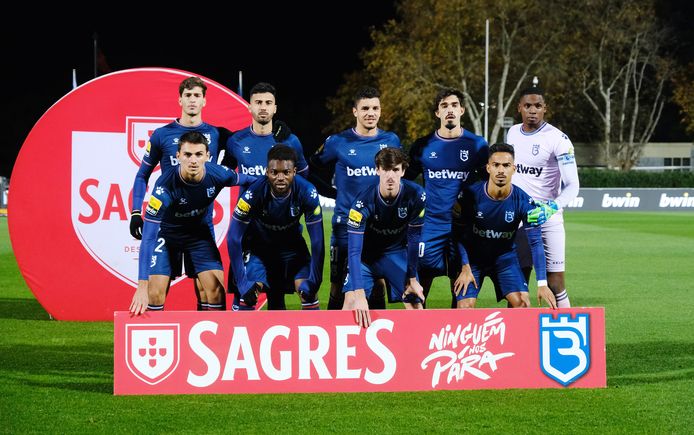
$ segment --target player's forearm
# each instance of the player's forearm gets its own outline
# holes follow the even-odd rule
[[[558,197],[554,201],[560,206],[558,207],[563,208],[576,198],[579,192],[580,184],[577,169],[575,162],[571,163],[562,163],[560,160],[559,167],[562,183],[562,190]]]
[[[247,186],[251,185],[253,183],[257,180],[257,177],[250,175],[244,174],[239,172],[238,174],[237,172],[237,178],[236,182],[231,185]]]
[[[350,279],[353,289],[364,289],[363,279],[361,271],[361,258],[363,246],[363,233],[350,232],[348,234],[348,263]]]
[[[538,280],[538,285],[543,282],[546,284],[547,277],[546,268],[546,260],[542,238],[542,233],[541,226],[536,227],[524,226],[526,232],[535,270],[536,279]]]
[[[321,217],[321,220],[315,221],[306,224],[307,230],[309,234],[311,242],[311,260],[309,280],[310,282],[318,287],[322,281],[322,274],[324,261],[325,251],[323,226]]]
[[[467,265],[469,265],[469,258],[466,250],[462,242],[458,241],[456,243],[459,255],[460,255],[461,263],[462,266]]]
[[[147,163],[142,163],[136,175],[133,186],[133,197],[132,210],[139,210],[141,211],[144,200],[147,188],[147,183],[149,179],[152,172],[152,167],[146,164]]]

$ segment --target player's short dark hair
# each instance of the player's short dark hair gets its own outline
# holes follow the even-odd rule
[[[507,153],[511,154],[514,159],[515,157],[515,153],[513,145],[512,145],[505,143],[496,143],[492,145],[491,145],[489,149],[489,159],[495,153]]]
[[[207,86],[200,77],[192,76],[182,81],[179,86],[179,96],[182,96],[184,90],[193,90],[196,86],[201,88],[203,92],[203,96],[206,96]]]
[[[269,93],[273,95],[273,97],[277,98],[276,92],[276,88],[272,84],[265,82],[259,82],[252,87],[249,94],[249,97],[255,94],[265,93]]]
[[[359,101],[363,99],[380,98],[380,93],[378,89],[368,86],[366,86],[361,88],[354,94],[353,99],[353,107],[356,108]]]
[[[380,150],[375,156],[375,161],[376,167],[386,170],[392,169],[399,164],[402,164],[403,171],[408,168],[409,164],[407,155],[399,148],[387,147]]]
[[[531,86],[522,90],[519,97],[521,100],[523,96],[528,95],[539,95],[543,97],[544,99],[544,90],[541,88],[535,86]]]
[[[271,160],[284,161],[292,161],[295,167],[298,159],[296,151],[290,146],[282,143],[278,143],[272,147],[269,151],[267,155],[267,160],[268,164]]]
[[[197,131],[190,131],[192,132],[187,132],[180,137],[178,143],[178,151],[180,151],[183,143],[196,144],[204,144],[207,152],[209,149],[209,143],[206,137],[201,133]]]
[[[464,99],[464,94],[460,90],[453,88],[444,88],[439,91],[436,96],[434,102],[434,111],[437,111],[440,102],[449,96],[453,95],[457,96],[462,106]]]

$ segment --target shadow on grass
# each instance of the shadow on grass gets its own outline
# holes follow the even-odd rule
[[[38,302],[37,300],[28,298],[0,298],[0,319],[36,320],[50,320],[49,314],[44,309]]]
[[[113,350],[112,343],[102,343],[95,342],[76,345],[25,344],[0,346],[0,369],[5,380],[10,380],[34,388],[55,388],[74,391],[112,394],[113,388]]]
[[[608,386],[613,387],[659,383],[667,381],[694,380],[694,342],[681,342],[664,341],[660,342],[626,343],[607,344],[607,364]]]

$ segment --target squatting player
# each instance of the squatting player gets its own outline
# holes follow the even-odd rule
[[[358,194],[349,212],[348,221],[348,244],[349,272],[343,288],[345,295],[343,310],[355,310],[357,323],[366,328],[370,323],[369,307],[367,300],[375,279],[383,278],[390,284],[390,301],[402,301],[406,308],[423,308],[423,290],[416,278],[419,238],[425,212],[426,196],[422,187],[412,182],[401,179],[407,167],[407,156],[398,148],[385,148],[376,154],[375,161],[379,182]]]
[[[179,139],[176,157],[179,162],[178,168],[163,173],[155,185],[146,210],[140,251],[138,287],[131,302],[130,311],[134,314],[140,314],[147,310],[162,310],[171,279],[180,269],[181,255],[188,255],[196,272],[207,301],[206,310],[224,310],[223,272],[220,255],[207,219],[208,209],[216,197],[224,187],[250,183],[256,179],[209,162],[209,150],[207,140],[201,132],[187,132]]]
[[[311,164],[318,168],[335,165],[334,182],[336,189],[336,203],[332,220],[332,232],[330,246],[330,296],[328,309],[342,309],[344,298],[342,289],[347,270],[347,251],[348,247],[347,224],[348,213],[357,194],[366,188],[375,184],[378,178],[374,164],[374,158],[377,152],[386,147],[401,147],[400,140],[395,133],[379,129],[378,124],[381,114],[380,93],[375,88],[364,87],[354,95],[352,112],[356,120],[355,127],[330,136],[311,159]],[[372,293],[369,303],[372,309],[385,308],[384,292],[382,283]]]
[[[536,200],[544,200],[557,211],[548,222],[543,225],[542,233],[547,261],[547,277],[549,286],[555,296],[558,308],[571,307],[565,283],[565,231],[563,223],[563,209],[577,196],[579,189],[579,181],[573,146],[568,136],[544,120],[547,107],[542,89],[531,87],[522,91],[517,110],[522,116],[522,123],[514,125],[508,132],[507,140],[515,149],[516,172],[513,177],[513,184],[519,186]],[[517,238],[519,256],[527,281],[532,267],[527,241],[523,237],[522,231]]]
[[[234,302],[233,310],[253,310],[257,300],[258,291],[266,292],[268,297],[268,310],[285,309],[285,293],[297,292],[301,299],[303,309],[319,309],[317,293],[321,283],[324,258],[324,244],[321,208],[316,188],[302,177],[296,177],[297,156],[293,148],[283,144],[277,144],[268,151],[266,174],[251,185],[239,199],[232,218],[230,242],[231,263],[238,290]],[[302,236],[300,219],[303,214],[311,242],[311,255]],[[242,238],[245,245],[242,249]]]
[[[440,123],[439,128],[434,132],[417,140],[410,150],[411,162],[406,178],[413,179],[422,172],[427,199],[427,210],[422,231],[419,252],[419,278],[427,297],[434,277],[445,275],[449,277],[451,290],[460,267],[457,258],[457,251],[451,238],[453,209],[462,186],[471,184],[477,176],[476,172],[483,173],[488,156],[488,147],[485,139],[462,128],[460,121],[465,109],[462,105],[463,95],[458,89],[443,89],[436,95],[434,103],[434,112]],[[456,307],[456,298],[452,293],[452,307]]]
[[[498,301],[505,297],[511,307],[529,307],[528,287],[521,270],[513,240],[516,231],[527,232],[536,269],[538,292],[538,303],[544,298],[552,308],[556,308],[554,296],[547,286],[544,249],[542,243],[540,225],[555,211],[546,204],[538,204],[521,189],[510,184],[514,170],[514,148],[506,143],[491,145],[487,170],[490,176],[488,181],[481,181],[462,189],[460,219],[463,230],[462,237],[458,242],[462,266],[454,287],[458,308],[473,308],[485,276],[489,276],[494,283]],[[522,220],[524,227],[518,228]]]

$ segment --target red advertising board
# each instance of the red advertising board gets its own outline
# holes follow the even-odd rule
[[[55,318],[61,320],[112,320],[114,310],[127,309],[136,286],[139,242],[130,235],[129,226],[133,183],[148,140],[153,131],[180,116],[178,87],[181,81],[196,74],[184,71],[160,68],[143,68],[120,71],[102,76],[74,89],[48,109],[31,131],[21,149],[12,173],[12,193],[9,203],[9,228],[14,253],[21,271],[29,287],[43,307]],[[251,118],[244,100],[217,82],[201,77],[208,86],[203,119],[210,124],[236,130],[248,126]],[[237,192],[226,189],[217,198],[214,207],[215,235],[222,254],[226,259],[225,237],[230,220],[231,202]],[[191,280],[179,279],[173,285],[166,302],[167,309],[193,309],[195,301]],[[156,168],[149,181],[149,187],[153,186],[160,173]]]
[[[525,309],[424,310],[420,311],[398,310],[372,311],[372,325],[364,330],[354,323],[353,313],[348,311],[200,312],[149,312],[135,318],[127,312],[116,312],[114,326],[114,393],[118,395],[147,394],[180,394],[411,391],[525,388],[593,388],[606,386],[605,336],[604,308],[576,308],[556,310]]]

